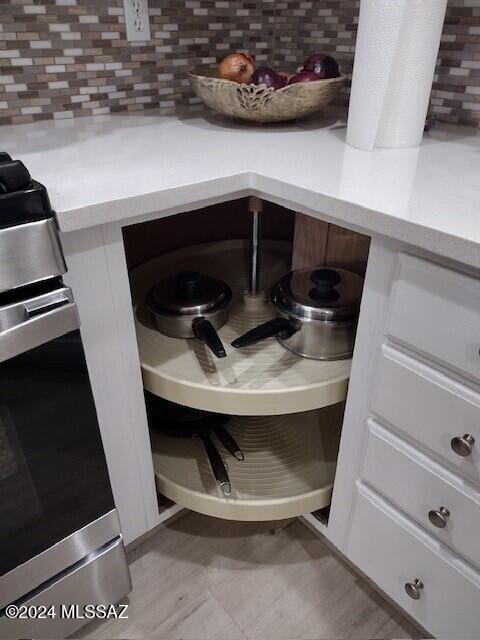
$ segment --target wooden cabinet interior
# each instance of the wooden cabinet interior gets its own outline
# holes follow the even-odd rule
[[[151,259],[177,249],[206,242],[212,242],[233,239],[250,239],[251,229],[251,215],[248,210],[248,198],[222,203],[190,212],[166,217],[147,222],[125,227],[123,231],[127,263],[130,270]],[[278,205],[264,201],[261,217],[261,237],[265,239],[292,241],[294,228],[295,216],[294,212]]]
[[[238,238],[249,238],[251,233],[251,214],[249,214],[247,199],[243,199],[222,203],[198,210],[125,227],[123,231],[128,268],[130,270],[153,258],[176,249],[205,242],[219,241]],[[328,265],[334,265],[348,269],[363,276],[365,272],[370,243],[370,237],[299,213],[295,213],[281,206],[264,201],[261,217],[261,238],[269,239],[293,241],[292,260],[292,269]]]
[[[299,213],[295,213],[295,219],[294,240],[292,258],[292,269],[298,269],[317,266],[333,265],[347,269],[364,276],[367,262],[370,244],[370,237]]]

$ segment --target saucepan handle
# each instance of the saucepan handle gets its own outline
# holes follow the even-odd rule
[[[295,321],[285,318],[278,317],[268,321],[256,327],[237,338],[231,343],[234,348],[241,348],[249,346],[258,342],[274,336],[279,336],[286,339],[292,336],[298,329],[298,325]]]
[[[231,435],[224,427],[220,425],[216,425],[213,430],[218,439],[222,444],[237,460],[242,461],[244,460],[244,455],[240,447],[236,441]]]
[[[223,491],[224,495],[228,496],[231,495],[231,486],[227,470],[219,453],[208,434],[201,434],[200,436],[205,447],[212,471],[217,483]]]
[[[216,357],[223,358],[227,355],[222,342],[216,330],[210,321],[203,317],[204,316],[193,319],[192,327],[195,337],[205,342]]]

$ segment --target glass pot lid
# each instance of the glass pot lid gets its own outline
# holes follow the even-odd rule
[[[344,269],[326,268],[312,269],[312,268],[291,271],[273,286],[272,293],[272,300],[275,306],[282,312],[301,319],[324,321],[335,321],[353,319],[358,315],[363,286],[363,277]]]
[[[197,316],[212,313],[224,307],[230,302],[232,295],[230,287],[222,281],[207,275],[202,274],[195,271],[182,271],[172,277],[162,280],[151,288],[147,295],[147,303],[150,309],[156,313],[172,315],[188,315]]]

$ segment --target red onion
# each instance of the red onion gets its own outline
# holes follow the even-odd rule
[[[315,53],[306,60],[303,65],[304,70],[316,73],[321,79],[334,78],[340,75],[337,61],[331,56],[321,53]]]
[[[258,85],[263,84],[269,87],[273,87],[275,90],[284,87],[286,83],[286,79],[275,71],[268,67],[258,67],[251,77],[251,82]]]
[[[316,81],[321,80],[321,76],[311,71],[303,70],[291,77],[288,83],[290,85],[295,83],[308,82]]]

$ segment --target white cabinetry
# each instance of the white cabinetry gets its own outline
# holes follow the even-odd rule
[[[369,419],[369,430],[362,469],[362,476],[364,480],[441,541],[462,555],[480,568],[480,547],[476,533],[480,531],[480,492],[459,477],[453,474],[377,423]],[[384,472],[386,468],[390,469],[388,473]]]
[[[427,630],[439,637],[471,638],[479,634],[480,554],[478,543],[480,514],[480,280],[426,260],[399,252],[394,244],[376,242],[372,245],[354,357],[331,510],[329,537],[351,560]]]
[[[325,536],[433,635],[471,639],[478,627],[480,595],[480,559],[476,543],[478,536],[480,480],[480,326],[479,279],[399,252],[397,243],[374,240],[371,247],[349,387],[328,527],[324,527]],[[152,460],[121,228],[116,224],[63,237],[69,270],[68,281],[75,289],[83,324],[82,329],[111,479],[126,541],[134,540],[159,522]],[[448,507],[447,527],[439,528],[429,521],[428,511]],[[417,578],[424,583],[417,601],[408,596],[404,586]],[[463,438],[463,457],[451,446]]]
[[[350,543],[348,547],[349,558],[376,583],[397,603],[431,633],[440,638],[478,638],[479,623],[478,610],[480,592],[480,574],[472,570],[469,565],[453,554],[434,538],[412,524],[410,519],[392,507],[364,485],[359,483],[354,513]],[[418,594],[418,600],[407,595],[406,586],[414,596]]]
[[[387,325],[387,335],[404,343],[458,371],[462,374],[480,381],[480,281],[475,279],[417,258],[400,254],[398,273],[394,285],[389,317]]]
[[[480,483],[480,446],[474,446],[469,456],[460,456],[452,449],[452,439],[462,437],[467,433],[473,436],[476,442],[480,445],[480,394],[460,383],[451,379],[429,366],[387,345],[383,345],[376,375],[371,408],[381,421],[391,424],[406,438],[413,440],[430,454],[437,457],[453,470],[476,483]]]

